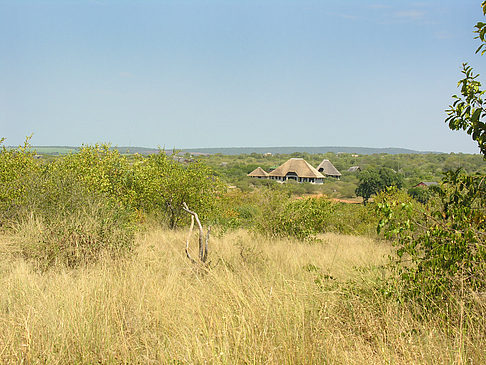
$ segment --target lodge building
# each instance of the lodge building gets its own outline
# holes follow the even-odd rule
[[[302,158],[291,158],[281,165],[269,173],[265,172],[260,166],[247,175],[255,178],[276,180],[282,182],[293,180],[299,182],[299,183],[306,182],[317,184],[322,184],[324,179],[328,176],[340,179],[341,174],[332,164],[329,160],[323,160],[316,170],[315,168]]]

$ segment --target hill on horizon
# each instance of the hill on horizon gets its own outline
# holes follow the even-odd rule
[[[333,153],[354,153],[363,155],[380,154],[414,154],[437,153],[442,153],[444,152],[426,151],[419,151],[410,149],[390,147],[385,148],[363,147],[327,146],[317,147],[291,146],[289,147],[226,147],[204,148],[194,148],[176,149],[174,150],[180,153],[203,154],[212,154],[235,155],[256,153],[289,154],[297,152],[315,154],[332,152]],[[50,154],[54,155],[61,154],[66,154],[72,152],[76,152],[81,147],[71,146],[32,146],[31,148],[40,154]],[[113,149],[117,149],[120,153],[141,154],[149,154],[156,153],[160,150],[157,148],[129,146],[114,146]],[[171,153],[174,149],[164,149]],[[6,148],[15,148],[13,145]]]
[[[216,148],[196,148],[184,149],[181,151],[190,152],[194,152],[214,154],[219,153],[226,155],[232,155],[258,153],[289,154],[297,152],[314,154],[331,152],[336,153],[353,153],[366,155],[371,154],[379,154],[383,153],[388,154],[412,154],[435,153],[441,153],[443,152],[423,151],[418,151],[410,149],[390,147],[384,148],[362,147],[325,146],[319,147],[292,146],[288,147],[238,147]]]

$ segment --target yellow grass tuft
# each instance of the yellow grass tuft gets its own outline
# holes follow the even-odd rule
[[[5,247],[9,237],[1,237],[0,258],[0,363],[92,364],[96,363],[243,364],[369,364],[452,363],[456,362],[485,363],[484,323],[477,323],[461,336],[455,327],[448,327],[439,319],[426,321],[417,319],[403,306],[385,299],[371,289],[377,278],[384,274],[376,265],[383,263],[391,248],[387,243],[364,238],[331,234],[322,235],[320,242],[305,243],[288,240],[269,240],[242,230],[210,239],[210,255],[213,268],[206,272],[196,270],[185,256],[183,248],[186,233],[155,229],[139,237],[139,246],[130,258],[115,261],[107,258],[92,266],[70,270],[58,269],[42,273],[34,271],[29,263],[18,259]]]

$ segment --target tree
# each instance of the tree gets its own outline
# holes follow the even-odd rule
[[[364,198],[363,203],[366,204],[371,196],[385,190],[388,186],[396,186],[397,188],[401,188],[403,183],[403,177],[392,169],[385,167],[383,167],[378,170],[376,169],[368,169],[362,172],[357,176],[360,182],[356,190],[356,195]]]
[[[188,204],[192,210],[197,211],[202,220],[206,219],[214,207],[215,203],[215,198],[222,189],[222,185],[209,167],[199,162],[195,162],[185,165],[175,161],[161,150],[158,154],[153,154],[146,157],[138,156],[133,165],[133,188],[135,192],[135,204],[136,208],[147,213],[160,214],[165,215],[168,225],[172,228],[176,228],[186,217],[183,207],[184,202]]]
[[[432,204],[418,207],[409,202],[389,196],[376,205],[382,217],[377,230],[384,230],[386,238],[393,238],[397,247],[397,267],[404,295],[426,302],[432,301],[438,306],[446,302],[459,304],[462,316],[463,303],[476,304],[476,297],[486,289],[486,176],[478,174],[474,175],[466,175],[461,169],[446,172],[441,185],[436,188],[437,196]],[[452,130],[464,129],[476,141],[484,158],[486,158],[486,124],[482,121],[486,114],[486,101],[482,98],[486,91],[479,90],[481,85],[470,66],[463,64],[464,79],[459,81],[462,97],[453,96],[456,100],[447,112],[449,116],[446,120]],[[478,22],[475,32],[482,43],[476,52],[486,53],[486,23]],[[481,4],[483,14],[486,15],[486,0]]]
[[[464,130],[476,141],[481,152],[486,160],[486,121],[484,120],[486,115],[486,101],[484,97],[486,90],[481,90],[481,83],[477,79],[480,74],[474,74],[472,67],[464,62],[462,72],[465,76],[457,83],[461,88],[461,96],[453,95],[455,100],[447,111],[449,116],[446,120],[451,130]],[[481,43],[476,52],[482,55],[486,52],[486,23],[482,22],[477,22],[474,33],[478,34],[475,38],[480,40]],[[486,15],[486,1],[483,1],[482,6],[483,15]]]
[[[357,196],[361,196],[364,200],[363,201],[365,205],[371,196],[376,193],[380,191],[381,187],[381,182],[380,178],[378,174],[375,170],[366,170],[361,172],[358,177],[360,182],[355,192]]]
[[[437,188],[437,198],[435,204],[428,206],[418,206],[409,201],[405,201],[390,194],[377,204],[377,209],[381,216],[378,231],[383,230],[386,237],[395,241],[397,259],[395,262],[402,285],[402,294],[421,301],[442,303],[449,294],[458,294],[465,300],[470,300],[470,292],[482,292],[486,287],[486,209],[486,191],[484,175],[467,176],[461,170],[447,172],[441,186]]]
[[[407,191],[410,196],[421,203],[426,204],[430,198],[431,192],[428,187],[417,186],[411,188]]]

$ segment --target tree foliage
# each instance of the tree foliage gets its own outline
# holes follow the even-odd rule
[[[204,164],[197,162],[186,165],[176,162],[164,153],[164,151],[147,157],[137,156],[133,165],[133,187],[135,195],[135,204],[138,209],[145,212],[161,214],[165,216],[171,229],[176,227],[188,216],[181,207],[184,201],[204,220],[214,208],[216,196],[221,192],[223,187],[210,168]]]
[[[428,302],[441,303],[446,299],[459,297],[462,303],[472,303],[477,295],[486,289],[486,175],[467,175],[461,169],[446,172],[441,185],[435,189],[437,196],[432,202],[426,205],[415,205],[408,201],[402,201],[391,196],[376,205],[382,218],[377,229],[384,231],[386,237],[396,240],[398,261],[396,266],[405,295]],[[465,78],[460,81],[462,97],[453,96],[456,100],[448,111],[449,116],[446,120],[450,128],[466,130],[478,144],[482,154],[486,159],[486,129],[483,120],[486,112],[483,97],[485,92],[480,90],[481,85],[477,79],[478,75],[474,75],[470,66],[463,64],[463,71]],[[477,23],[476,32],[482,44],[477,51],[484,53],[486,23]],[[483,14],[486,14],[486,1],[482,3]]]
[[[424,204],[427,203],[430,197],[430,192],[428,188],[426,187],[422,187],[418,186],[420,187],[413,187],[409,189],[408,190],[408,194],[416,200]]]
[[[0,210],[4,219],[14,208],[22,205],[26,200],[26,188],[27,182],[33,175],[38,173],[40,169],[39,164],[35,161],[33,152],[29,150],[29,141],[30,137],[28,137],[23,145],[15,149],[7,149],[3,144],[0,151]],[[4,143],[5,138],[1,138],[0,144]]]
[[[137,156],[133,159],[123,155],[106,145],[83,146],[79,151],[47,162],[35,158],[35,154],[30,147],[27,140],[24,145],[14,149],[3,147],[0,152],[0,228],[7,229],[12,226],[18,237],[21,251],[26,257],[37,259],[45,268],[57,263],[73,266],[96,259],[102,251],[113,255],[128,250],[132,247],[137,222],[149,215],[155,216],[174,229],[186,216],[182,210],[182,203],[186,202],[205,218],[215,206],[216,195],[221,189],[221,185],[207,166],[197,162],[185,165],[174,160],[163,151],[148,157]]]
[[[358,174],[359,184],[356,190],[356,195],[363,197],[365,205],[371,196],[385,190],[387,187],[394,186],[401,188],[403,184],[403,177],[390,168],[384,167],[378,169],[368,169]]]
[[[455,100],[447,111],[449,116],[446,120],[452,130],[465,130],[477,144],[482,154],[486,156],[486,122],[484,119],[486,115],[486,101],[484,98],[486,91],[481,89],[481,83],[478,79],[479,75],[474,73],[472,67],[464,62],[462,71],[464,78],[459,81],[458,85],[461,89],[461,96],[453,95]],[[486,52],[486,23],[479,22],[475,25],[477,36],[481,43],[476,52],[483,54]],[[483,15],[486,15],[486,0],[482,4]]]
[[[314,238],[316,234],[325,232],[327,223],[334,211],[334,205],[325,199],[314,198],[298,199],[290,199],[288,194],[277,190],[272,191],[268,190],[261,202],[261,208],[256,218],[255,226],[258,231],[263,234],[272,237],[294,237],[301,240],[310,239]]]
[[[442,298],[448,293],[466,290],[481,291],[486,288],[486,176],[467,176],[459,170],[447,173],[440,188],[437,188],[438,200],[436,204],[428,206],[419,205],[390,196],[377,204],[377,208],[382,217],[378,229],[384,231],[386,237],[395,240],[398,258],[397,267],[407,295],[426,300]]]

